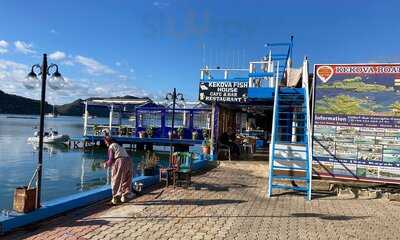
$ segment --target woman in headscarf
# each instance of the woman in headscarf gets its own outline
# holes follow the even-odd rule
[[[111,175],[112,197],[112,204],[118,204],[118,201],[125,202],[134,197],[134,195],[132,192],[132,176],[133,172],[132,161],[129,156],[125,149],[117,143],[113,141],[110,136],[106,136],[104,140],[106,145],[108,148],[108,160],[104,162],[104,167],[111,167]]]

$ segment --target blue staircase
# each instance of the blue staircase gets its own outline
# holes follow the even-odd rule
[[[276,71],[274,71],[274,76],[278,82],[279,83],[280,83],[284,80],[287,67],[288,67],[288,60],[292,58],[293,40],[293,35],[290,40],[290,42],[284,43],[268,43],[266,46],[270,48],[270,52],[269,57],[272,62],[276,63],[276,67],[275,65]],[[272,54],[272,49],[280,51],[285,51],[284,53]]]
[[[269,177],[268,188],[268,197],[271,197],[274,189],[279,189],[292,190],[305,193],[308,200],[311,200],[311,161],[309,127],[310,129],[309,114],[310,114],[309,107],[308,83],[301,88],[293,88],[285,87],[286,72],[288,60],[291,56],[293,43],[291,38],[291,43],[286,45],[281,43],[277,44],[271,44],[268,46],[278,47],[287,46],[288,50],[285,58],[282,54],[277,55],[276,66],[275,81],[273,122],[270,147]],[[284,63],[282,68],[279,63],[282,58]]]

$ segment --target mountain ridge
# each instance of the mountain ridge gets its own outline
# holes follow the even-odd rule
[[[0,90],[0,114],[10,114],[33,115],[38,115],[40,112],[40,101],[12,94],[5,93],[4,91]],[[55,111],[56,114],[68,116],[82,116],[84,112],[84,101],[88,100],[105,99],[142,99],[135,96],[125,95],[127,96],[119,97],[120,96],[114,97],[105,98],[97,97],[93,97],[86,99],[78,99],[72,102],[60,105],[54,105]],[[90,114],[101,117],[107,117],[109,114],[109,109],[102,107],[90,109]],[[45,110],[46,113],[51,113],[53,110],[53,106],[46,101]]]

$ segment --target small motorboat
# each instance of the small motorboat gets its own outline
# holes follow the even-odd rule
[[[43,143],[50,144],[64,143],[69,140],[69,136],[67,135],[63,135],[58,133],[58,131],[51,129],[49,129],[49,131],[44,132],[43,141]],[[28,142],[33,143],[38,143],[39,141],[39,131],[35,131],[34,136],[28,138]]]
[[[45,117],[48,118],[57,118],[58,116],[55,112],[55,108],[53,104],[53,112],[51,113],[46,114]]]
[[[96,118],[96,116],[88,114],[87,117],[87,119],[92,119]],[[85,118],[85,114],[83,114],[82,116],[83,120]]]
[[[44,116],[47,118],[56,118],[59,116],[53,113],[49,113]]]

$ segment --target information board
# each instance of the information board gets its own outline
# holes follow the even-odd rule
[[[200,82],[199,91],[199,100],[205,102],[211,102],[232,103],[246,103],[248,94],[248,82],[244,82],[220,81],[208,81],[204,82]]]
[[[400,64],[328,64],[326,65],[315,65],[314,72],[314,105],[313,128],[313,168],[316,175],[340,178],[349,178],[357,180],[367,180],[400,183]]]

